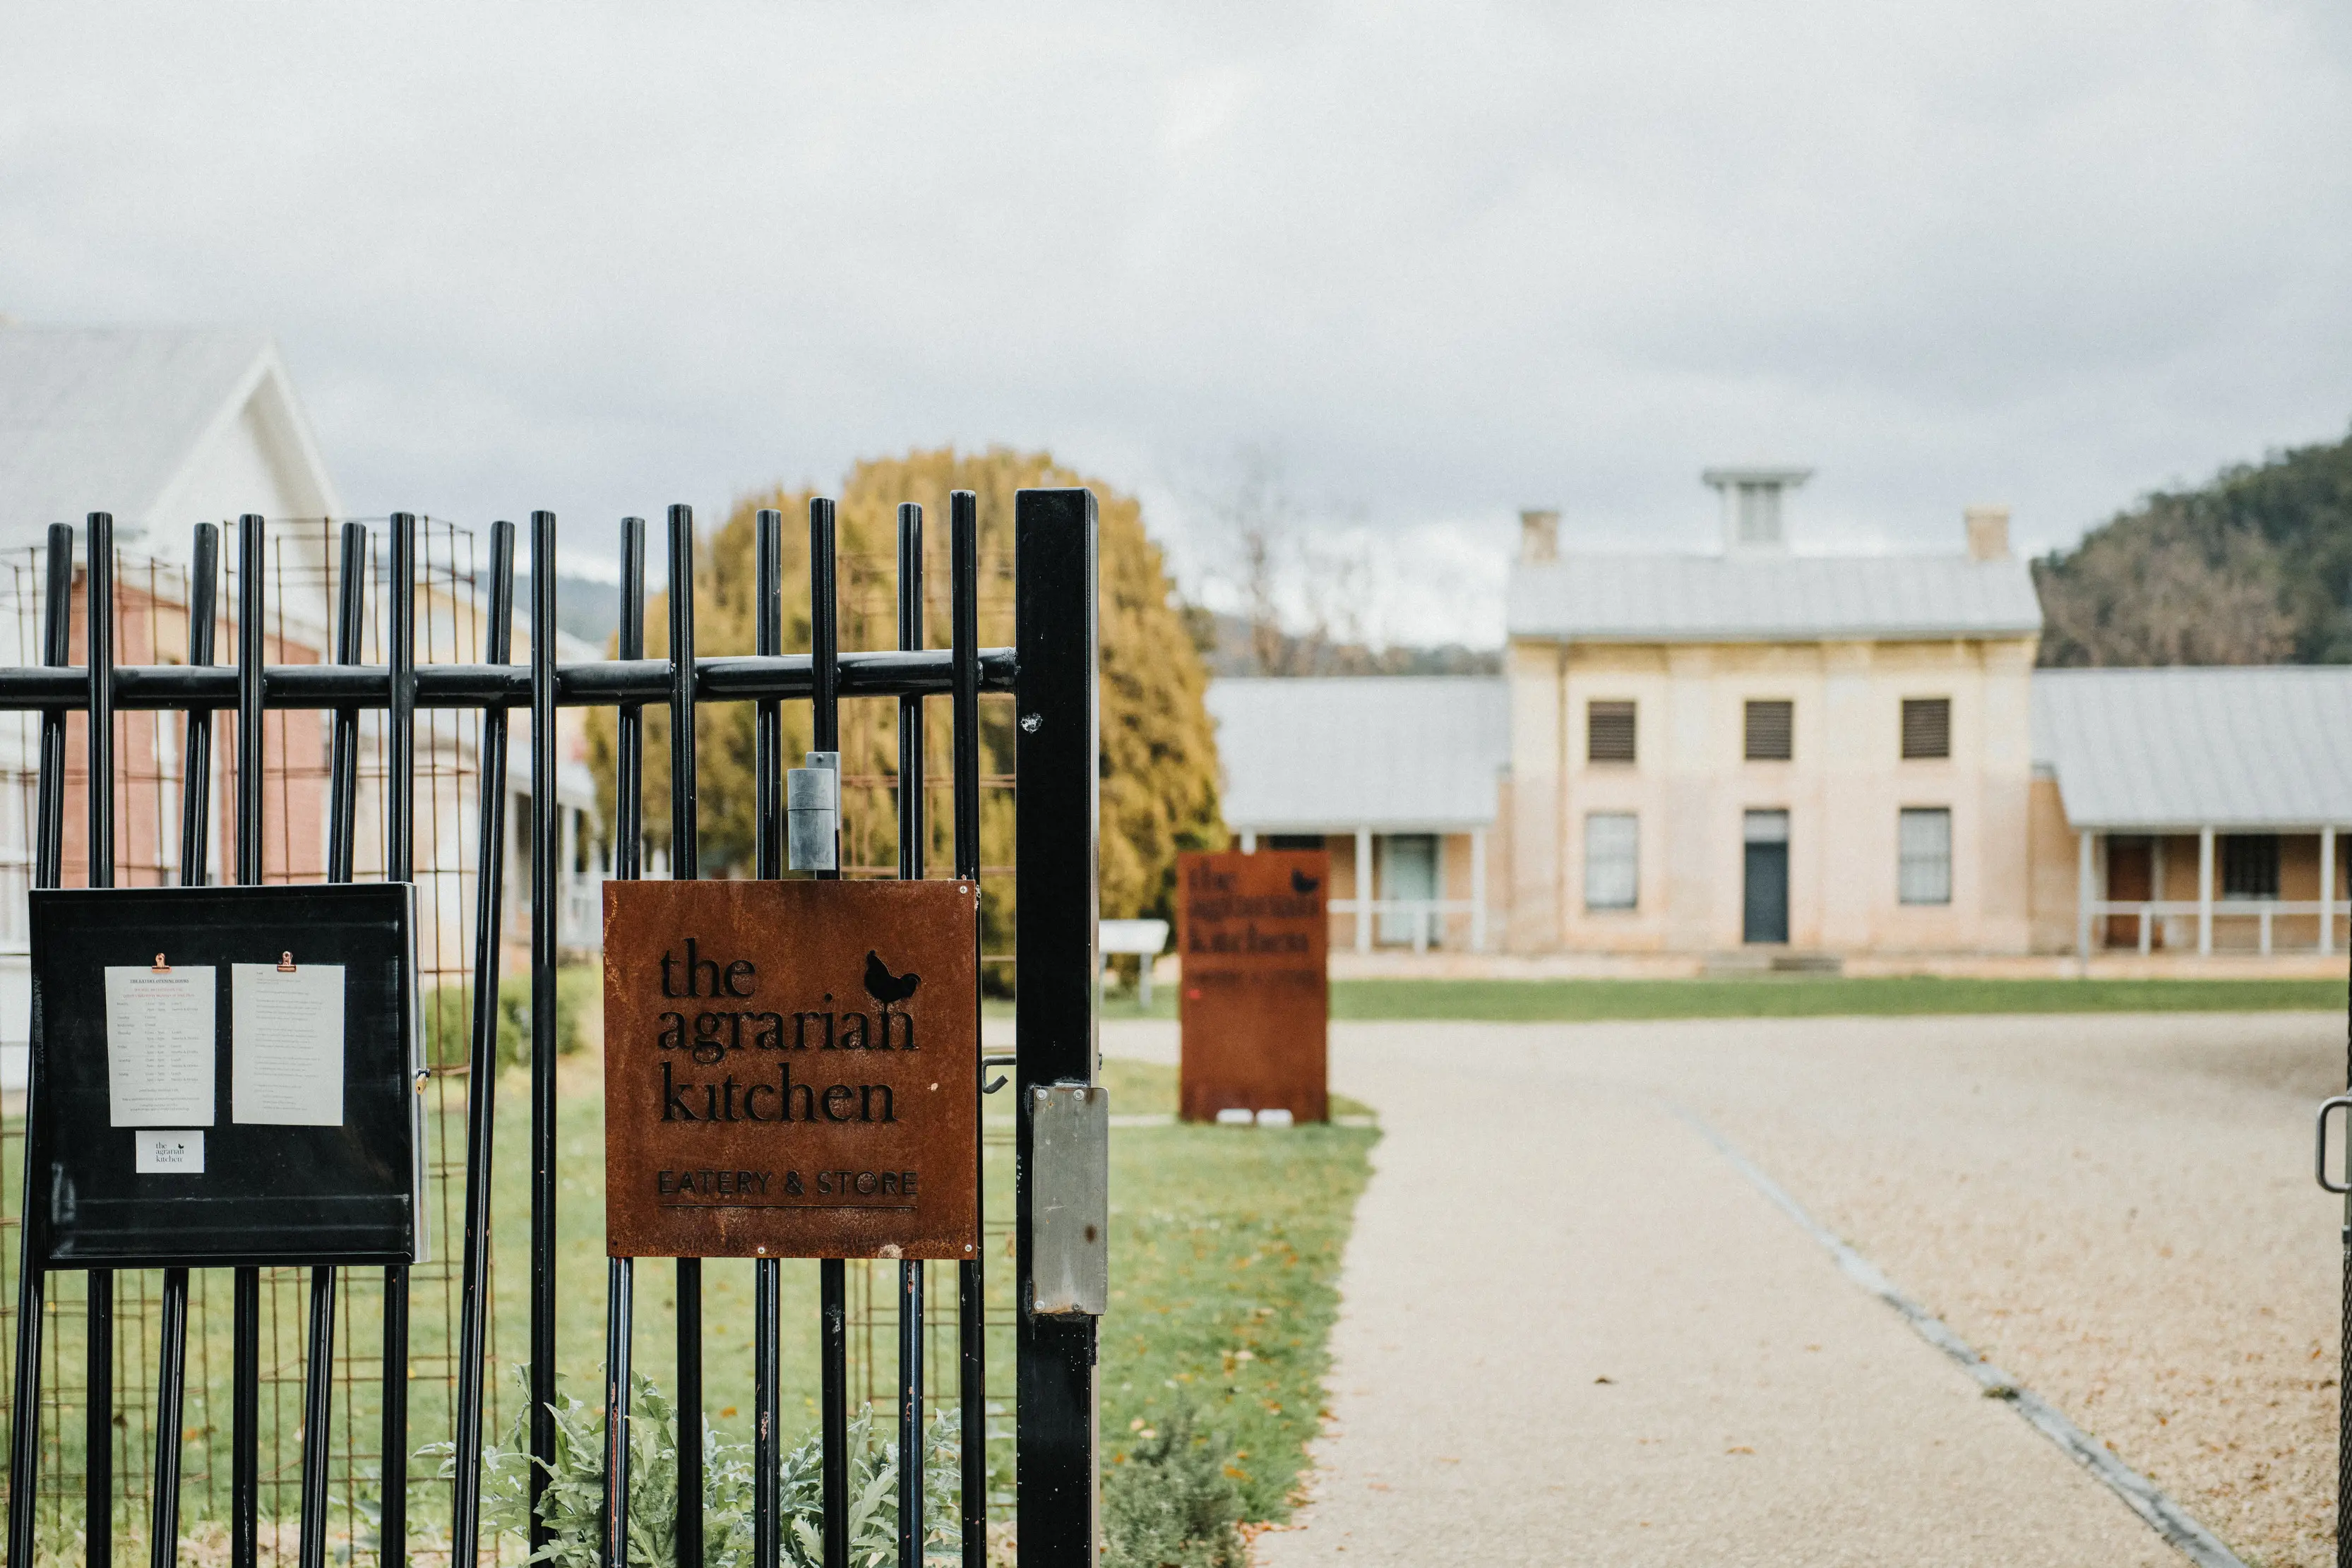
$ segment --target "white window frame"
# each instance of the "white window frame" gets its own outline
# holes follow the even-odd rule
[[[1952,811],[1948,806],[1902,808],[1898,810],[1897,882],[1898,903],[1906,906],[1923,907],[1948,906],[1952,901],[1952,873],[1953,852]],[[1916,821],[1923,835],[1933,836],[1940,828],[1940,844],[1925,842],[1912,831]]]
[[[1591,913],[1620,914],[1634,911],[1639,907],[1640,839],[1638,813],[1627,811],[1592,811],[1584,816],[1583,877],[1584,908]],[[1622,846],[1598,844],[1600,835],[1622,831]],[[1606,847],[1606,855],[1595,850]]]

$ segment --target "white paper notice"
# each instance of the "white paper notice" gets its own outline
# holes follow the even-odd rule
[[[163,1131],[142,1130],[136,1134],[134,1174],[202,1175],[205,1170],[205,1134],[201,1131]]]
[[[289,973],[268,964],[232,965],[232,1115],[236,1123],[333,1126],[343,1123],[344,1033],[344,967],[339,965],[305,965]]]
[[[107,967],[103,972],[108,1017],[108,1063],[112,1127],[208,1126],[215,1123],[215,971],[212,967],[185,967],[157,974],[146,967]]]

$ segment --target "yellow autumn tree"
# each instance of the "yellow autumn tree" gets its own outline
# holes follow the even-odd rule
[[[1086,486],[1097,496],[1100,530],[1098,618],[1101,744],[1100,899],[1106,917],[1170,913],[1179,850],[1222,847],[1214,737],[1204,703],[1206,674],[1137,499],[1034,454],[999,448],[967,454],[950,448],[857,464],[836,496],[837,613],[843,651],[897,647],[897,507],[909,501],[924,508],[924,647],[945,648],[950,639],[949,495],[968,488],[979,497],[980,636],[984,647],[1013,643],[1013,498],[1021,488]],[[808,492],[778,489],[740,498],[697,551],[696,649],[702,656],[753,652],[756,512],[770,507],[783,513],[783,650],[792,653],[810,648]],[[896,701],[856,698],[841,705],[845,875],[895,875],[898,772]],[[702,704],[698,719],[698,822],[704,875],[751,874],[754,857],[754,712],[750,703]],[[982,842],[989,951],[1011,946],[1013,737],[1010,698],[990,696],[982,706]],[[935,875],[951,865],[950,706],[942,697],[926,703],[926,863]],[[669,832],[667,711],[647,708],[644,822],[648,844],[667,849]],[[616,719],[602,708],[590,715],[591,764],[611,823]],[[782,706],[784,762],[797,766],[812,737],[806,704]],[[657,595],[647,610],[648,655],[667,653],[667,600]]]

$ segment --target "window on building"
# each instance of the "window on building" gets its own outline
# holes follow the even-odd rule
[[[1590,910],[1629,910],[1636,907],[1638,895],[1638,823],[1633,813],[1591,813],[1586,818],[1584,871],[1586,907]]]
[[[1904,808],[1899,814],[1898,855],[1898,899],[1904,904],[1948,904],[1951,900],[1951,813],[1948,808]]]
[[[2236,899],[2271,899],[2278,897],[2279,839],[2276,834],[2232,834],[2221,837],[2221,897]]]
[[[1793,702],[1789,700],[1750,700],[1745,706],[1745,758],[1749,760],[1791,760],[1793,735]]]
[[[1901,705],[1901,755],[1904,759],[1927,759],[1948,758],[1950,755],[1950,700],[1947,697],[1904,699]]]
[[[1588,761],[1591,763],[1633,763],[1636,761],[1636,708],[1633,701],[1594,701],[1588,703]]]
[[[1321,834],[1290,834],[1277,833],[1266,835],[1264,841],[1268,849],[1276,851],[1316,851],[1327,848],[1327,838]]]

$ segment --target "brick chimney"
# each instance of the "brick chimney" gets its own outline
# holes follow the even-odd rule
[[[1522,527],[1520,560],[1524,563],[1546,563],[1557,560],[1559,512],[1555,509],[1524,509],[1519,514]]]
[[[1968,507],[1964,511],[1969,555],[1975,561],[1993,561],[2008,559],[2011,556],[2009,532],[2011,511],[2006,505],[1987,504]]]

